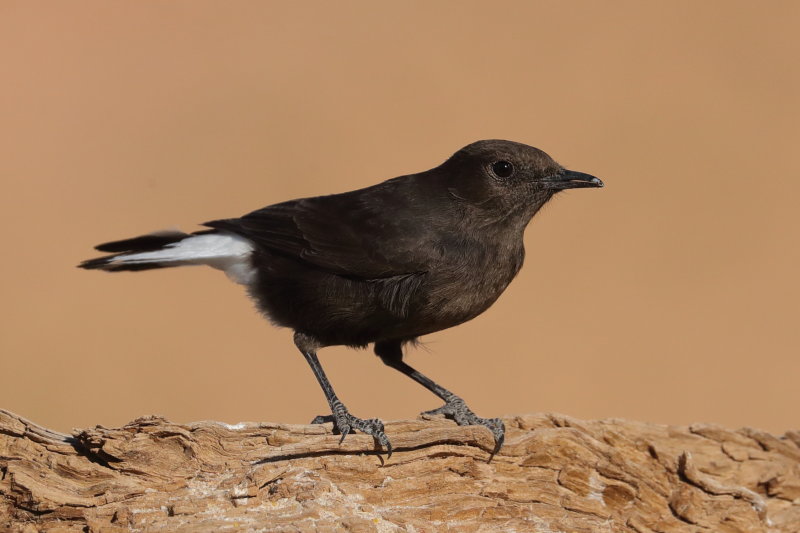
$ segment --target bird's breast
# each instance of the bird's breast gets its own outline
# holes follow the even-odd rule
[[[426,297],[425,308],[431,319],[437,323],[446,322],[445,327],[450,327],[474,318],[490,307],[509,285],[521,268],[524,258],[524,250],[521,244],[506,246],[498,245],[471,247],[462,254],[455,254],[445,259],[430,272],[426,280]]]

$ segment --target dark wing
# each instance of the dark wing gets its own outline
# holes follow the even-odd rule
[[[341,276],[371,280],[406,276],[426,272],[428,265],[424,252],[426,243],[431,240],[430,229],[426,228],[424,217],[420,218],[418,198],[413,187],[391,180],[375,186],[343,194],[294,200],[260,209],[237,219],[211,221],[203,225],[240,234],[274,253],[280,254]]]

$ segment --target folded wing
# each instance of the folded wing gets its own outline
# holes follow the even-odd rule
[[[344,194],[295,200],[267,207],[248,214],[240,218],[211,221],[204,224],[209,227],[229,231],[243,236],[269,251],[342,276],[367,280],[380,279],[423,273],[429,264],[425,259],[425,242],[430,240],[429,229],[425,228],[424,221],[409,215],[408,203],[413,202],[413,198],[393,196],[380,189],[371,188]]]

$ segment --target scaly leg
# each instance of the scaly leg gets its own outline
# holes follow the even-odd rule
[[[384,424],[378,419],[372,419],[364,420],[351,415],[347,409],[338,398],[321,366],[316,353],[319,345],[312,337],[296,332],[294,337],[295,343],[309,364],[325,395],[331,409],[332,415],[316,417],[311,423],[321,423],[332,421],[336,430],[341,434],[340,444],[351,430],[356,429],[370,435],[382,446],[387,450],[388,458],[392,456],[392,448],[389,440],[384,432]]]
[[[501,419],[497,418],[487,419],[479,417],[469,409],[463,399],[442,387],[403,361],[402,344],[398,341],[383,341],[375,344],[375,352],[385,364],[399,371],[419,383],[445,401],[445,405],[436,409],[424,412],[421,414],[442,414],[446,417],[454,420],[459,425],[483,425],[491,431],[495,440],[495,447],[492,453],[492,457],[498,452],[504,442],[505,426]]]

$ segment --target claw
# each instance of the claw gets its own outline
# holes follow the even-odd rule
[[[345,438],[349,433],[351,429],[349,425],[347,425],[342,428],[340,428],[341,436],[339,443],[340,446],[343,442]]]
[[[463,400],[457,396],[454,395],[446,401],[445,405],[435,409],[423,412],[422,415],[436,415],[441,414],[448,418],[453,420],[459,425],[482,425],[491,431],[494,437],[495,445],[489,458],[489,463],[499,451],[504,443],[505,427],[501,419],[497,418],[491,419],[487,419],[481,418],[476,415],[468,408]]]

